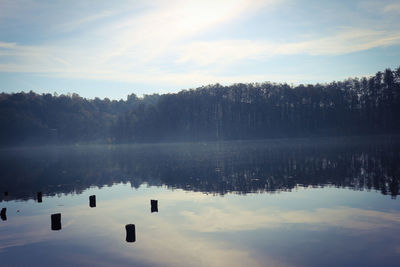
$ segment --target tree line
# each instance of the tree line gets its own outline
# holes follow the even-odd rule
[[[400,126],[400,67],[394,70],[387,69],[370,77],[354,78],[323,84],[293,86],[268,82],[244,84],[240,83],[227,86],[216,84],[188,90],[183,90],[178,93],[146,95],[140,98],[133,94],[129,95],[126,100],[92,99],[85,99],[76,94],[59,95],[28,93],[0,94],[0,142],[1,146],[57,143],[61,144],[78,143],[123,143],[193,141],[209,141],[270,138],[279,137],[302,137],[399,133]]]

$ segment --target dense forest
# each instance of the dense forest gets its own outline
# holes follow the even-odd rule
[[[300,137],[400,133],[400,67],[395,70],[388,69],[373,76],[361,78],[351,78],[343,81],[324,84],[291,86],[287,84],[266,83],[238,84],[227,86],[216,84],[169,94],[157,95],[146,95],[140,98],[134,94],[128,95],[127,100],[85,99],[76,94],[65,95],[28,93],[0,94],[0,146],[39,144],[110,143],[164,142],[173,141],[202,141],[256,139],[279,137]]]

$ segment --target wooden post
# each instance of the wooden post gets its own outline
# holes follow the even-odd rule
[[[58,214],[52,214],[51,217],[51,229],[55,231],[60,230],[61,230],[62,226],[61,225],[61,213],[56,213]]]
[[[151,200],[151,213],[156,212],[158,212],[158,201],[156,200]]]
[[[136,241],[135,226],[134,224],[128,224],[125,226],[126,230],[126,242],[134,242]]]
[[[7,220],[6,213],[6,208],[2,208],[1,211],[1,212],[0,216],[3,221],[6,221]]]
[[[8,196],[8,191],[5,191],[4,194],[4,196]]]
[[[90,197],[89,195],[89,205],[91,208],[96,207],[96,197],[95,195],[91,195]]]
[[[37,200],[40,204],[42,201],[42,192],[38,192],[37,195]]]

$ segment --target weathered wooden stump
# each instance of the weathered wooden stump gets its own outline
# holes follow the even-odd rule
[[[40,204],[42,201],[42,192],[38,192],[37,195],[37,200]]]
[[[126,228],[126,242],[135,242],[136,240],[135,225],[133,224],[128,224],[124,227]]]
[[[6,213],[6,208],[2,208],[1,211],[0,216],[3,221],[6,221],[7,220]]]
[[[151,200],[151,213],[156,212],[158,212],[158,201],[156,200]]]
[[[89,205],[91,208],[96,207],[96,197],[95,195],[91,195],[90,197],[89,195]]]
[[[60,230],[61,230],[62,226],[61,225],[61,213],[56,213],[58,214],[52,214],[51,217],[51,229],[55,231]]]

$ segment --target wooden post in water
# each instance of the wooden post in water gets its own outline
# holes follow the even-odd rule
[[[126,230],[126,242],[134,242],[136,241],[135,226],[134,224],[128,224],[125,226]]]
[[[91,208],[96,207],[96,197],[95,195],[91,195],[90,197],[89,195],[89,205]]]
[[[42,201],[42,192],[38,192],[37,195],[37,200],[40,204]]]
[[[61,225],[61,213],[56,213],[58,214],[52,214],[51,217],[51,229],[54,231],[61,230],[62,226]]]
[[[7,220],[6,213],[6,208],[2,208],[1,211],[0,216],[3,221],[6,221]]]
[[[156,212],[158,212],[158,201],[156,200],[151,200],[151,213]]]
[[[5,191],[4,194],[4,196],[8,196],[8,191]]]

